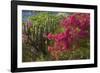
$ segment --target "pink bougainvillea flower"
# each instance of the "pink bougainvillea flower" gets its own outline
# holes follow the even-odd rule
[[[79,43],[79,40],[82,39],[84,40],[85,38],[89,38],[90,32],[90,14],[86,13],[74,13],[70,15],[71,16],[65,17],[65,18],[61,20],[60,25],[62,27],[66,30],[65,31],[57,34],[53,34],[49,33],[48,35],[48,39],[54,41],[54,43],[51,48],[49,45],[48,50],[48,51],[52,51],[51,52],[55,51],[58,52],[56,51],[60,52],[59,51],[63,52],[73,48],[72,45],[73,47],[73,43],[76,47],[74,48],[79,48],[80,45],[75,43]]]
[[[54,39],[54,35],[50,33],[47,35],[47,36],[49,40]]]
[[[48,50],[49,52],[53,50],[53,47],[49,46],[48,45]]]
[[[79,38],[85,38],[89,36],[89,32],[85,31],[80,31],[79,34]]]

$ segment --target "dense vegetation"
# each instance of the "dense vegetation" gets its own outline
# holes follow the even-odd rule
[[[90,56],[90,23],[90,15],[86,13],[72,13],[67,16],[66,14],[62,15],[63,14],[57,14],[46,12],[39,12],[37,15],[29,17],[27,22],[23,22],[22,27],[22,39],[23,37],[22,44],[23,47],[22,52],[22,57],[23,62],[40,61],[45,61],[62,60],[69,60],[84,59],[88,59]]]

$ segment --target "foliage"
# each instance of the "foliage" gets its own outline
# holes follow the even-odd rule
[[[33,55],[31,57],[33,61],[38,60],[38,58],[46,57],[45,58],[49,56],[48,52],[46,48],[48,47],[48,44],[49,42],[47,38],[45,38],[48,33],[50,32],[54,32],[56,28],[59,23],[59,20],[63,17],[61,16],[55,16],[55,15],[43,12],[44,13],[39,13],[38,15],[30,17],[27,23],[23,24],[23,50],[26,50],[26,51],[32,53]],[[24,60],[25,58],[28,54],[25,54],[25,52],[23,52],[24,55],[23,61],[25,61],[27,60]],[[30,45],[26,47],[29,47],[27,48],[25,47],[24,49],[24,45]],[[28,48],[30,50],[28,51],[27,50]],[[31,45],[31,49],[30,47]]]
[[[86,59],[90,58],[90,40],[89,42],[90,34],[90,15],[87,13],[74,13],[68,14],[70,15],[66,17],[64,13],[64,16],[55,14],[56,13],[44,12],[39,12],[37,15],[33,16],[31,16],[25,24],[23,21],[22,29],[23,37],[22,35],[23,41],[22,39],[23,53],[23,62],[38,61],[42,61],[59,60],[70,60],[75,59],[73,60],[80,59]]]
[[[80,44],[81,46],[80,42],[86,40],[90,39],[89,38],[90,32],[88,31],[90,31],[89,27],[90,23],[89,18],[90,20],[90,16],[87,12],[86,14],[84,13],[85,14],[81,13],[77,13],[73,14],[68,17],[63,19],[60,24],[64,29],[65,31],[61,33],[55,34],[48,33],[50,34],[48,34],[48,38],[49,40],[53,40],[54,42],[55,43],[51,46],[48,46],[48,50],[55,59],[56,60],[58,60],[61,53],[62,55],[62,52],[67,51],[71,49],[76,49],[80,48]]]

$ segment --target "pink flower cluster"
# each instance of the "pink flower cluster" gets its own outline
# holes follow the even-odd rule
[[[88,29],[86,28],[90,26],[90,14],[88,13],[75,13],[70,16],[66,17],[65,18],[61,20],[60,24],[66,28],[66,27],[70,25],[73,26],[80,27],[82,29]]]
[[[60,25],[60,26],[64,28],[65,31],[61,33],[55,34],[49,33],[47,37],[49,38],[47,39],[54,41],[54,43],[51,47],[49,44],[48,49],[49,52],[56,51],[66,51],[72,48],[73,44],[75,44],[81,40],[79,39],[82,39],[89,38],[90,30],[90,14],[86,13],[75,13],[69,16],[70,17],[65,17],[65,18],[61,20]],[[80,46],[78,45],[80,44],[76,45],[76,46]]]
[[[66,18],[63,19],[63,21],[62,19],[60,23],[61,25],[62,26],[66,29],[68,29],[68,26],[70,29],[70,27],[74,29],[77,28],[80,30],[79,35],[78,37],[81,38],[87,38],[85,37],[89,36],[90,26],[90,14],[88,13],[75,13],[70,16]]]
[[[49,41],[50,40],[54,40],[54,44],[53,47],[48,46],[51,47],[47,49],[50,51],[55,50],[57,51],[58,50],[63,51],[67,49],[69,49],[71,44],[69,43],[72,41],[71,34],[67,31],[65,32],[64,32],[57,34],[53,34],[49,33],[48,36]]]

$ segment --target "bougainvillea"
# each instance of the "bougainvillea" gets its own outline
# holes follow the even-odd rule
[[[78,49],[80,45],[80,43],[79,45],[81,39],[83,40],[89,38],[90,34],[90,15],[87,13],[75,13],[71,15],[67,17],[66,17],[63,19],[61,21],[59,25],[60,26],[64,29],[64,32],[59,33],[55,34],[49,33],[47,36],[48,39],[54,42],[54,43],[53,45],[49,45],[48,48],[48,50],[54,59],[57,60],[59,59],[59,55],[63,52],[74,49]]]
[[[41,61],[47,61],[64,60],[74,60],[89,59],[90,57],[90,14],[88,13],[78,13],[62,12],[58,12],[38,11],[32,11],[33,14],[30,16],[28,16],[27,21],[22,21],[22,61],[24,62]],[[24,20],[24,16],[26,19],[26,17],[29,13],[24,12],[27,14],[22,17],[22,20]],[[28,12],[30,12],[29,10]]]

